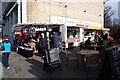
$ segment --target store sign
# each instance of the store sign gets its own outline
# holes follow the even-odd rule
[[[51,16],[50,18],[50,22],[54,24],[64,24],[65,22],[65,17],[63,17]]]
[[[80,39],[69,39],[65,41],[67,42],[65,43],[71,43],[74,42],[72,43],[76,42],[80,42]]]
[[[67,26],[76,26],[76,24],[80,23],[80,20],[69,18],[61,17],[55,16],[51,16],[50,21],[51,23],[56,24],[65,24]]]
[[[89,26],[84,24],[76,24],[77,27],[84,27],[89,28]]]
[[[45,26],[44,28],[35,28],[35,31],[46,31],[46,30]]]
[[[102,28],[101,24],[97,22],[89,21],[81,21],[77,19],[68,18],[56,16],[50,16],[50,23],[57,24],[65,24],[67,26],[75,26],[88,28],[93,29],[91,28],[89,27],[91,26],[100,26],[98,27]],[[97,29],[98,29],[98,28],[97,27]]]
[[[92,26],[92,25],[101,26],[101,24],[97,22],[87,21],[85,21],[85,23]]]
[[[80,20],[68,18],[65,18],[65,24],[68,26],[76,26],[76,24],[80,23]]]
[[[101,30],[102,28],[98,26],[90,26],[90,30],[91,29]]]
[[[96,28],[100,27],[98,28],[102,28],[100,23],[96,22],[88,21],[84,21],[85,24],[89,26],[89,28],[93,29],[90,27],[93,26],[95,27],[93,28],[97,27]]]
[[[76,26],[80,27],[84,27],[89,29],[93,29],[100,30],[101,28],[101,24],[97,22],[87,21],[81,21],[81,23],[80,24],[76,24]]]

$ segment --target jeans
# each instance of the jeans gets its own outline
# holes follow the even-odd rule
[[[9,67],[9,63],[8,62],[10,53],[3,53],[2,56],[2,63],[6,68]]]

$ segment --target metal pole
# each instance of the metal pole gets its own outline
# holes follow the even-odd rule
[[[48,50],[50,50],[50,41],[49,36],[49,32],[47,32],[47,38]]]
[[[20,4],[20,0],[17,0],[18,6],[18,24],[21,23],[21,15]]]

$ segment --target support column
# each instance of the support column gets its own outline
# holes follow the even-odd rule
[[[9,23],[9,18],[7,16],[7,23],[5,27],[5,31],[4,34],[7,35],[8,35],[8,30],[7,32]]]
[[[12,27],[13,23],[12,14],[10,14],[9,19],[10,17],[9,23],[10,21],[9,32],[9,36],[11,40],[12,38]]]
[[[27,1],[26,0],[22,0],[22,23],[27,23]]]
[[[13,21],[13,25],[15,25],[15,12],[13,10],[12,15],[13,20],[11,21]]]
[[[84,29],[82,28],[80,28],[80,42],[84,42]]]
[[[22,23],[21,22],[21,15],[20,4],[20,0],[17,0],[18,6],[18,24]]]
[[[8,28],[7,26],[8,29],[7,30],[8,34],[6,34],[10,37],[11,25],[11,18],[9,14],[8,19],[9,17],[8,24]]]
[[[47,36],[47,40],[48,50],[50,50],[50,41],[49,36],[49,32],[46,32]]]

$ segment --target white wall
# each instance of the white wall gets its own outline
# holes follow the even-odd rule
[[[27,0],[22,0],[22,23],[27,23]]]

